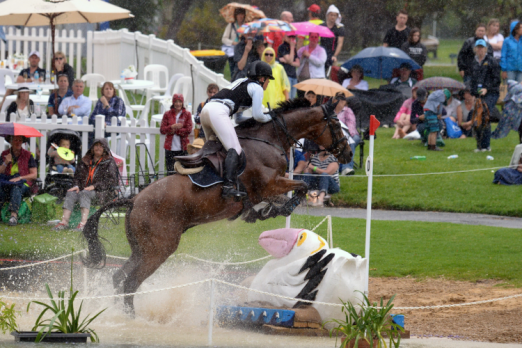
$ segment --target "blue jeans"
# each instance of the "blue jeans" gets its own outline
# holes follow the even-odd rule
[[[352,169],[353,169],[355,152],[356,147],[358,146],[361,140],[360,136],[358,135],[351,136],[355,142],[356,143],[350,144],[350,147],[352,151],[352,161],[347,164],[340,164],[340,172],[347,168]]]
[[[308,190],[319,190],[328,194],[334,194],[339,192],[340,190],[339,184],[334,180],[334,178],[329,175],[325,174],[321,174],[317,175],[308,175],[302,176],[303,181],[308,185]]]
[[[290,99],[296,98],[297,96],[297,89],[294,87],[298,82],[297,78],[289,77],[288,76],[289,83],[290,81],[291,88],[290,95]]]
[[[507,79],[510,80],[514,80],[520,83],[521,81],[522,83],[522,71],[507,71]]]
[[[9,199],[9,210],[12,212],[18,213],[21,203],[22,197],[28,195],[30,188],[24,184],[24,185],[20,186],[16,185],[2,184],[0,187],[0,201],[1,203],[0,208]]]
[[[72,169],[73,173],[75,172],[75,167],[69,164],[65,165],[60,164],[56,165],[56,166],[58,173],[63,173],[64,168],[68,168]]]

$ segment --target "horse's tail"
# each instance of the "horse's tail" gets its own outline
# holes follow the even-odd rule
[[[81,257],[83,264],[89,268],[102,268],[105,266],[106,256],[105,248],[99,239],[98,232],[98,226],[101,215],[106,211],[113,208],[124,207],[132,208],[134,204],[133,199],[119,199],[114,201],[113,201],[106,204],[93,214],[88,220],[83,230],[83,236],[88,245],[88,255],[85,257]]]

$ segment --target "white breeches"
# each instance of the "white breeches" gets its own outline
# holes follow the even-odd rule
[[[207,140],[208,140],[211,135],[215,135],[221,142],[227,151],[231,148],[235,149],[238,154],[241,154],[242,150],[235,130],[232,122],[229,116],[230,110],[226,105],[215,102],[208,102],[203,108],[200,116],[201,124]]]

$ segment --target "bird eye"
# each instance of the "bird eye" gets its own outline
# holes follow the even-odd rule
[[[306,240],[307,236],[306,232],[304,232],[299,236],[297,246],[301,246],[304,242]]]

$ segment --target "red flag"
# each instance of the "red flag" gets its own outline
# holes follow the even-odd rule
[[[371,114],[370,119],[370,135],[375,135],[375,132],[380,125],[380,123],[373,114],[372,116]]]

